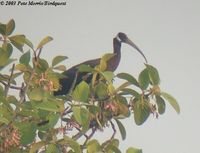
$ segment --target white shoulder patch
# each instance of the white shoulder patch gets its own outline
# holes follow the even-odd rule
[[[117,34],[116,38],[120,43],[121,41],[121,40]]]

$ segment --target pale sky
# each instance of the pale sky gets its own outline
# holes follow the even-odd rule
[[[200,72],[199,68],[200,64],[200,0],[153,0],[149,1],[145,0],[84,0],[67,0],[66,6],[2,6],[0,4],[0,22],[6,22],[12,18],[16,21],[16,29],[17,33],[23,33],[36,45],[44,37],[48,35],[52,36],[55,40],[44,48],[42,56],[51,60],[53,56],[60,55],[65,55],[70,58],[64,63],[68,67],[88,59],[99,57],[105,53],[112,52],[112,38],[119,32],[125,32],[143,51],[151,64],[159,69],[161,80],[161,89],[170,93],[178,100],[181,108],[181,112],[178,116],[171,106],[167,103],[166,113],[157,119],[152,116],[142,126],[138,126],[134,123],[133,116],[123,122],[127,130],[127,139],[121,143],[120,149],[124,150],[131,146],[143,149],[143,153],[199,153],[200,122],[200,101],[199,86]],[[143,61],[140,55],[127,45],[122,46],[122,60],[116,72],[127,72],[137,76],[140,71],[144,68]],[[98,135],[99,140],[103,138],[111,132],[105,131],[108,133]]]

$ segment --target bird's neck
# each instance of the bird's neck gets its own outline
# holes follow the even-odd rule
[[[113,41],[113,52],[115,55],[115,56],[111,58],[108,62],[107,69],[109,71],[115,71],[119,64],[121,57],[121,42],[116,38],[114,38]]]
[[[115,38],[113,40],[113,49],[115,54],[120,55],[121,55],[121,43],[119,39]]]

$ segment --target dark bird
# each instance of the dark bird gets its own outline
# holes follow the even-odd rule
[[[72,67],[64,72],[62,73],[67,77],[65,77],[61,79],[60,80],[61,89],[55,92],[54,91],[54,95],[65,95],[69,92],[71,88],[75,78],[76,78],[75,86],[81,82],[86,74],[86,72],[81,72],[77,73],[78,69],[77,69],[80,65],[84,64],[85,65],[89,65],[89,66],[94,68],[96,66],[100,64],[100,62],[101,58],[96,58],[98,59],[89,60],[76,65]],[[119,64],[121,59],[121,44],[124,43],[128,44],[137,50],[144,58],[146,63],[147,63],[147,60],[144,54],[143,53],[124,33],[121,32],[117,34],[118,35],[114,38],[113,39],[113,53],[115,54],[111,59],[107,61],[107,66],[106,70],[109,71],[115,71]],[[91,78],[93,77],[89,77],[86,81],[87,83],[91,82]]]

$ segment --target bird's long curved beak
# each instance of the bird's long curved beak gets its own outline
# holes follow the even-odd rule
[[[148,64],[147,59],[142,51],[129,39],[128,39],[124,42],[126,43],[133,47],[134,48],[142,55],[145,60],[146,64],[147,62]]]

